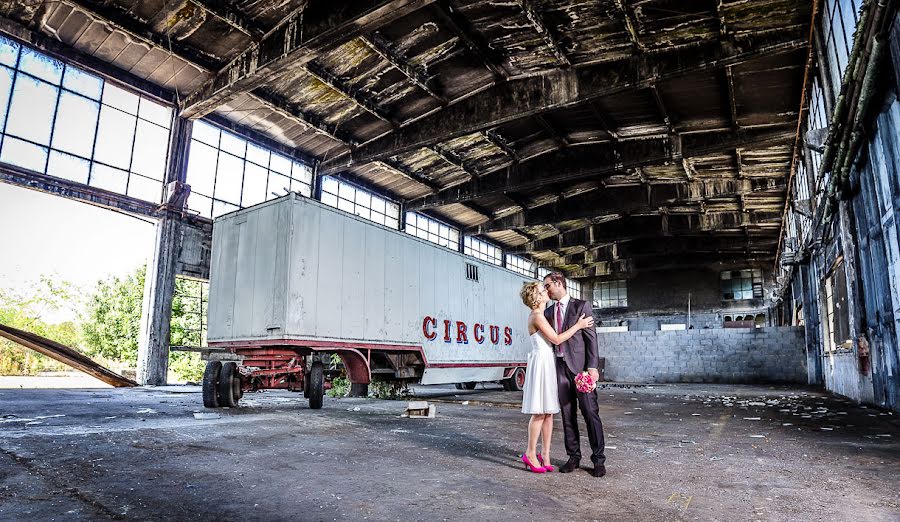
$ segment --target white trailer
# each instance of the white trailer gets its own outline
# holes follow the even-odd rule
[[[210,407],[235,404],[244,390],[267,388],[305,389],[312,407],[321,407],[323,390],[322,363],[309,361],[314,353],[336,353],[341,357],[355,391],[365,390],[372,378],[433,384],[501,381],[507,389],[521,389],[529,344],[526,326],[528,311],[521,303],[518,290],[529,278],[333,208],[293,193],[281,198],[228,214],[214,220],[208,318],[208,345],[226,348],[242,358],[240,365],[209,361],[204,379],[204,403]]]

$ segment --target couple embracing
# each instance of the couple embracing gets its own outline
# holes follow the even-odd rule
[[[532,311],[528,318],[528,328],[532,349],[529,357],[521,412],[532,415],[528,427],[528,448],[522,459],[527,469],[537,473],[553,471],[550,456],[553,414],[561,412],[568,461],[558,470],[563,473],[571,472],[579,468],[581,459],[580,438],[576,414],[579,408],[585,423],[592,452],[591,457],[594,466],[591,474],[597,478],[605,475],[604,435],[599,413],[597,396],[593,390],[581,392],[576,385],[576,377],[586,370],[596,383],[599,379],[599,359],[596,335],[590,304],[567,295],[565,275],[555,271],[544,278],[543,283],[534,282],[525,284],[521,291],[522,301]],[[542,437],[541,454],[537,453],[538,437]],[[552,307],[545,306],[549,300],[556,301]]]

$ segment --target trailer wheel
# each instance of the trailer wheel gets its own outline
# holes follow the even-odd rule
[[[209,361],[206,366],[203,377],[202,384],[203,405],[208,408],[216,408],[220,406],[218,399],[218,392],[217,387],[222,365],[221,361]]]
[[[308,387],[309,391],[309,405],[311,409],[321,409],[323,405],[324,391],[324,370],[322,362],[317,361],[312,364],[308,377],[309,381]]]
[[[524,387],[525,381],[525,369],[521,367],[517,367],[514,371],[511,377],[504,381],[504,387],[509,391],[522,391]]]
[[[462,383],[455,383],[455,388],[458,390],[463,390],[464,388],[464,384]]]
[[[240,377],[237,371],[237,366],[235,362],[225,362],[221,368],[217,389],[218,402],[221,407],[233,407],[237,406],[240,396]]]

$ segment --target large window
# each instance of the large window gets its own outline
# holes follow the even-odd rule
[[[856,0],[826,0],[822,18],[823,26],[823,36],[825,44],[825,59],[828,65],[833,92],[837,95],[840,91],[841,80],[848,64],[850,52],[853,44],[853,36],[857,22],[857,15],[861,2]]]
[[[464,244],[464,254],[498,265],[502,265],[502,252],[499,248],[486,242],[473,237],[465,237]]]
[[[523,257],[509,254],[506,254],[506,267],[511,270],[521,274],[530,278],[535,278],[535,267],[533,262]]]
[[[171,109],[55,59],[0,36],[0,123],[2,130],[0,161],[38,172],[156,203],[161,202],[166,166],[172,113]]]
[[[538,267],[537,270],[537,278],[542,281],[545,277],[551,273],[551,270],[543,267]]]
[[[626,280],[617,280],[615,281],[607,281],[596,283],[593,292],[593,306],[597,308],[614,308],[627,307]]]
[[[323,177],[321,200],[326,204],[394,229],[399,229],[399,218],[400,214],[399,205],[391,202],[345,182],[331,177]]]
[[[849,328],[849,318],[847,302],[847,292],[845,271],[843,262],[839,261],[834,269],[824,280],[824,312],[826,316],[823,325],[827,330],[825,337],[825,345],[827,349],[844,348],[849,348],[851,344]]]
[[[579,299],[584,299],[584,295],[583,286],[581,282],[571,279],[567,279],[567,293],[573,297]]]
[[[722,294],[722,300],[745,300],[763,297],[763,290],[762,271],[759,269],[746,269],[748,270],[725,271],[720,274]]]
[[[176,280],[172,306],[172,326],[170,330],[170,344],[177,346],[207,347],[207,337],[208,293],[209,283],[179,276]]]
[[[312,168],[202,121],[196,121],[193,126],[187,173],[187,183],[192,187],[188,202],[189,208],[206,217],[216,217],[225,213],[257,204],[294,191],[308,197],[311,193]]]
[[[459,250],[459,230],[434,220],[413,212],[406,212],[405,232],[416,237],[423,239],[458,252]]]

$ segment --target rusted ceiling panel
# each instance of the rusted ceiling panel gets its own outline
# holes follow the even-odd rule
[[[63,2],[49,1],[41,2],[0,4],[0,14],[38,31],[54,35],[64,43],[75,49],[163,87],[185,94],[196,88],[209,78],[208,72],[201,67],[187,61],[162,48],[156,47],[150,41],[138,38],[120,29],[114,24],[97,15]]]
[[[526,16],[519,3],[514,2],[498,1],[466,0],[451,2],[452,7],[468,19],[474,30],[480,33],[481,37],[488,41],[490,47],[502,57],[511,77],[537,73],[558,67],[560,63],[550,50],[541,36]]]
[[[574,66],[623,59],[631,56],[633,48],[627,33],[624,18],[613,1],[583,1],[545,0],[538,3],[546,23],[560,38],[560,44],[565,50],[567,56]]]
[[[393,160],[414,172],[419,172],[442,187],[450,186],[468,181],[472,178],[468,173],[449,162],[431,148],[422,148],[395,157]]]
[[[452,223],[456,223],[464,227],[475,225],[484,221],[484,217],[480,214],[465,206],[460,204],[453,204],[448,206],[432,209],[430,212],[444,221]]]
[[[431,193],[429,186],[406,176],[402,172],[383,163],[373,163],[364,167],[350,171],[351,175],[383,190],[394,199],[405,200],[416,197],[420,197]]]
[[[476,175],[494,171],[510,164],[511,158],[499,147],[493,143],[482,133],[475,133],[439,143],[434,147],[447,152],[461,159],[464,165],[469,172]]]
[[[288,114],[280,112],[251,94],[245,94],[221,106],[216,113],[230,120],[258,131],[274,139],[315,157],[325,157],[340,150],[345,149],[345,145],[311,126],[302,124]]]

